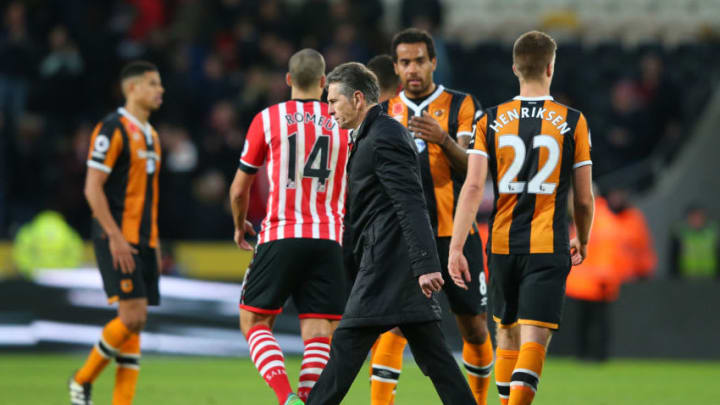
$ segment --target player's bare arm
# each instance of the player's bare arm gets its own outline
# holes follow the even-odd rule
[[[577,230],[577,236],[570,241],[572,260],[573,265],[580,265],[587,256],[587,244],[588,244],[594,216],[594,197],[592,189],[592,165],[585,165],[574,170],[573,181],[573,205],[574,219]]]
[[[465,151],[469,142],[469,137],[461,137],[464,146],[454,140],[427,111],[423,111],[423,115],[419,117],[412,117],[408,123],[408,129],[415,134],[415,136],[428,142],[434,143],[440,146],[447,157],[453,169],[462,173],[466,173],[468,157]]]
[[[230,203],[232,211],[235,228],[234,240],[238,247],[244,250],[250,251],[254,248],[245,240],[245,234],[247,233],[254,236],[256,233],[251,223],[246,219],[248,209],[250,188],[254,180],[255,176],[247,173],[241,170],[238,170],[230,188]]]
[[[121,270],[124,274],[131,274],[135,269],[135,263],[132,255],[139,253],[126,240],[121,230],[111,215],[107,198],[104,191],[103,187],[108,178],[108,174],[100,170],[92,168],[88,168],[85,185],[84,193],[93,214],[108,237],[110,251],[112,255],[114,267]]]
[[[478,207],[482,201],[489,162],[485,156],[477,154],[473,154],[468,157],[468,173],[460,194],[453,223],[453,231],[449,251],[448,267],[449,273],[455,284],[462,288],[467,289],[466,282],[470,282],[470,274],[467,261],[463,254],[463,250],[468,234],[476,216]]]

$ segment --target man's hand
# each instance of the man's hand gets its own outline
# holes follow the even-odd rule
[[[418,279],[420,287],[423,293],[427,298],[431,297],[433,292],[437,292],[440,291],[444,283],[444,281],[440,272],[434,272],[430,273],[421,275]]]
[[[573,266],[577,266],[581,264],[587,256],[587,244],[581,244],[578,238],[573,238],[570,242],[570,249],[572,264]]]
[[[116,270],[120,268],[121,272],[125,274],[132,274],[135,269],[135,262],[133,256],[139,252],[129,244],[122,234],[112,236],[109,236],[109,246],[113,261],[113,265]]]
[[[461,251],[455,250],[451,250],[449,254],[448,265],[448,269],[450,276],[455,284],[459,287],[468,290],[466,283],[471,281],[471,277],[467,260]]]
[[[448,140],[449,136],[435,119],[434,120],[427,111],[423,111],[423,115],[419,117],[415,116],[411,118],[408,124],[408,129],[415,134],[415,136],[428,142],[434,143],[442,146]]]
[[[253,251],[253,247],[245,239],[245,233],[249,234],[255,237],[256,233],[251,222],[246,219],[242,230],[237,228],[235,230],[234,240],[237,246],[241,249],[249,251]]]

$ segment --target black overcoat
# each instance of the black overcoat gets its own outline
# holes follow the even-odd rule
[[[389,325],[440,320],[440,307],[434,296],[429,299],[423,295],[418,283],[418,277],[423,274],[437,272],[440,266],[436,245],[422,189],[418,156],[412,139],[406,128],[384,112],[380,106],[374,106],[368,112],[364,121],[353,136],[354,141],[348,164],[348,191],[346,203],[344,246],[348,270],[355,279],[340,326],[353,327]]]

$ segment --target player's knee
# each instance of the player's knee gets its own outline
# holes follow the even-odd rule
[[[332,333],[332,326],[330,320],[320,319],[302,319],[301,322],[301,331],[302,339],[305,340],[322,337],[329,337]]]
[[[121,320],[126,327],[133,333],[140,333],[144,329],[146,322],[147,318],[146,313],[142,312],[136,312],[129,314],[121,315]]]
[[[520,337],[519,328],[514,327],[512,328],[498,328],[496,333],[497,347],[503,349],[518,350],[520,346]]]
[[[487,327],[487,319],[485,314],[479,314],[475,315],[457,315],[458,324],[463,340],[468,343],[476,345],[481,345],[488,339],[489,335]]]
[[[489,337],[488,332],[486,326],[485,328],[480,326],[475,325],[472,327],[466,329],[463,335],[463,340],[470,344],[479,345],[483,344]]]
[[[247,335],[252,328],[258,325],[264,325],[270,328],[272,327],[274,316],[270,315],[260,314],[255,313],[242,309],[240,309],[239,324],[242,334],[247,337]]]

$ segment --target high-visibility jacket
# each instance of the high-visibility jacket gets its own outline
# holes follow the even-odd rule
[[[677,225],[673,230],[673,237],[677,243],[675,263],[677,273],[685,277],[710,277],[715,276],[718,270],[718,245],[720,241],[720,231],[717,223],[711,222],[699,229],[692,228],[686,224]]]
[[[570,297],[577,299],[591,301],[612,301],[617,299],[620,286],[623,280],[626,270],[622,267],[624,262],[620,257],[620,238],[625,237],[620,234],[619,222],[613,212],[609,209],[606,201],[598,196],[595,203],[595,217],[588,248],[588,256],[581,265],[572,267],[566,282],[566,294]]]
[[[644,215],[639,209],[630,207],[616,214],[618,230],[622,233],[623,237],[619,238],[621,251],[620,258],[625,262],[620,265],[625,269],[626,273],[623,281],[639,278],[647,278],[653,274],[657,265],[657,257],[654,249],[653,240],[645,219]]]

